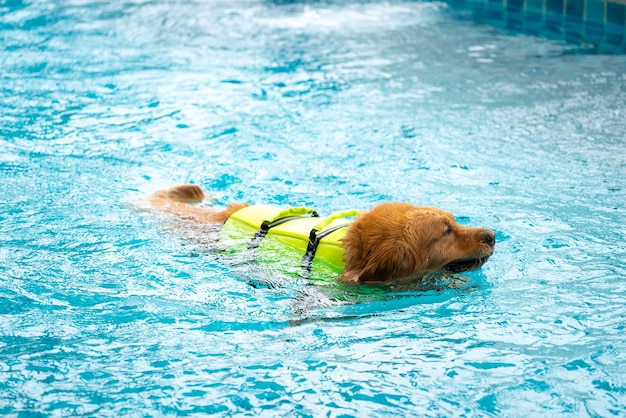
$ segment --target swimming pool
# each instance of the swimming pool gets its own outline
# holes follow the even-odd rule
[[[0,414],[45,416],[280,415],[319,416],[617,416],[626,413],[626,287],[625,282],[626,56],[590,54],[575,43],[496,27],[440,2],[180,2],[168,1],[76,2],[12,2],[0,4],[0,144]],[[350,304],[315,304],[302,312],[294,308],[307,287],[296,281],[272,288],[250,286],[246,277],[266,274],[234,268],[175,231],[166,219],[137,209],[136,202],[150,192],[182,182],[193,182],[212,192],[217,204],[231,200],[311,206],[326,214],[339,209],[365,209],[385,200],[398,200],[446,208],[465,224],[497,230],[497,252],[481,271],[470,274],[471,286],[437,292],[395,292]]]

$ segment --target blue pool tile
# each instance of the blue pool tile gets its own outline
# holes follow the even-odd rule
[[[507,9],[510,11],[518,11],[522,9],[524,5],[524,0],[508,0],[507,5]]]
[[[571,28],[567,27],[565,32],[564,35],[565,40],[571,43],[579,44],[583,39],[579,31],[578,32],[576,28],[569,29]]]
[[[582,20],[584,13],[584,5],[583,0],[566,0],[566,14],[568,18],[573,18],[578,20]]]
[[[546,0],[546,11],[549,12],[557,13],[558,14],[562,14],[564,9],[564,0]]]
[[[624,42],[624,37],[622,36],[616,36],[608,34],[607,34],[604,39],[604,45],[608,48],[612,49],[612,53],[618,53],[618,51],[621,51],[623,42]]]
[[[544,16],[544,23],[546,28],[553,30],[558,32],[563,24],[563,18],[564,16],[560,13],[551,12],[547,12]]]
[[[504,9],[503,4],[501,0],[489,0],[487,13],[488,15],[488,19],[493,20],[500,21],[504,20]]]
[[[487,0],[468,0],[468,4],[474,12],[480,14],[487,6]]]
[[[624,31],[625,29],[623,25],[619,25],[610,23],[605,24],[605,40],[610,43],[614,45],[618,45],[623,43],[625,34]]]
[[[585,19],[589,21],[603,22],[605,15],[605,2],[601,0],[587,0],[586,2],[585,15]]]
[[[610,2],[606,2],[606,21],[613,24],[623,26],[626,21],[626,5]]]
[[[583,36],[583,24],[582,19],[575,18],[571,18],[566,20],[565,25],[566,39],[569,41],[578,41],[582,40]]]
[[[468,7],[470,2],[466,0],[448,0],[448,4],[456,8],[464,8]]]
[[[526,9],[528,10],[532,10],[541,11],[541,12],[545,11],[545,0],[526,0]]]
[[[522,10],[517,8],[513,8],[510,5],[507,9],[507,26],[517,29],[521,29],[523,21],[523,17]]]
[[[543,24],[543,13],[527,9],[526,9],[524,13],[523,26],[526,31],[531,34],[534,34],[539,32]]]
[[[468,6],[474,6],[474,7],[478,5],[482,5],[486,4],[487,0],[467,0],[466,2]]]
[[[603,22],[597,21],[587,20],[584,25],[585,33],[589,37],[603,37],[605,31]]]
[[[488,21],[492,24],[502,25],[513,30],[521,30],[531,34],[548,34],[575,43],[583,43],[597,52],[626,53],[626,0],[446,0],[451,4],[460,6],[464,4],[473,9],[475,19]]]

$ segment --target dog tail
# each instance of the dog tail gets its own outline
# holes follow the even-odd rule
[[[243,203],[232,203],[222,210],[218,210],[202,206],[192,205],[191,203],[203,202],[205,194],[199,186],[190,184],[183,184],[160,191],[149,197],[149,202],[153,207],[162,211],[179,217],[183,219],[206,223],[223,224],[233,213],[248,205]]]
[[[185,184],[183,185],[179,185],[163,191],[167,195],[164,197],[174,202],[184,203],[200,202],[205,199],[205,194],[199,186],[191,184]]]

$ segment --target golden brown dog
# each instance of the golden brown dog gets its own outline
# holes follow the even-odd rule
[[[420,207],[405,203],[383,203],[360,215],[349,227],[342,241],[344,249],[345,270],[338,280],[356,283],[384,283],[407,279],[419,279],[432,273],[458,273],[480,268],[493,253],[496,241],[494,232],[487,229],[460,226],[450,213],[434,207]],[[204,200],[205,194],[197,185],[180,185],[155,193],[150,199],[151,205],[160,210],[188,220],[218,225],[224,224],[232,214],[248,205],[243,203],[233,204],[222,210],[189,204]]]

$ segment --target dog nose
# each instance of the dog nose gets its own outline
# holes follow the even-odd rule
[[[491,247],[492,247],[496,244],[495,233],[492,231],[488,230],[483,234],[482,239],[483,242]]]

